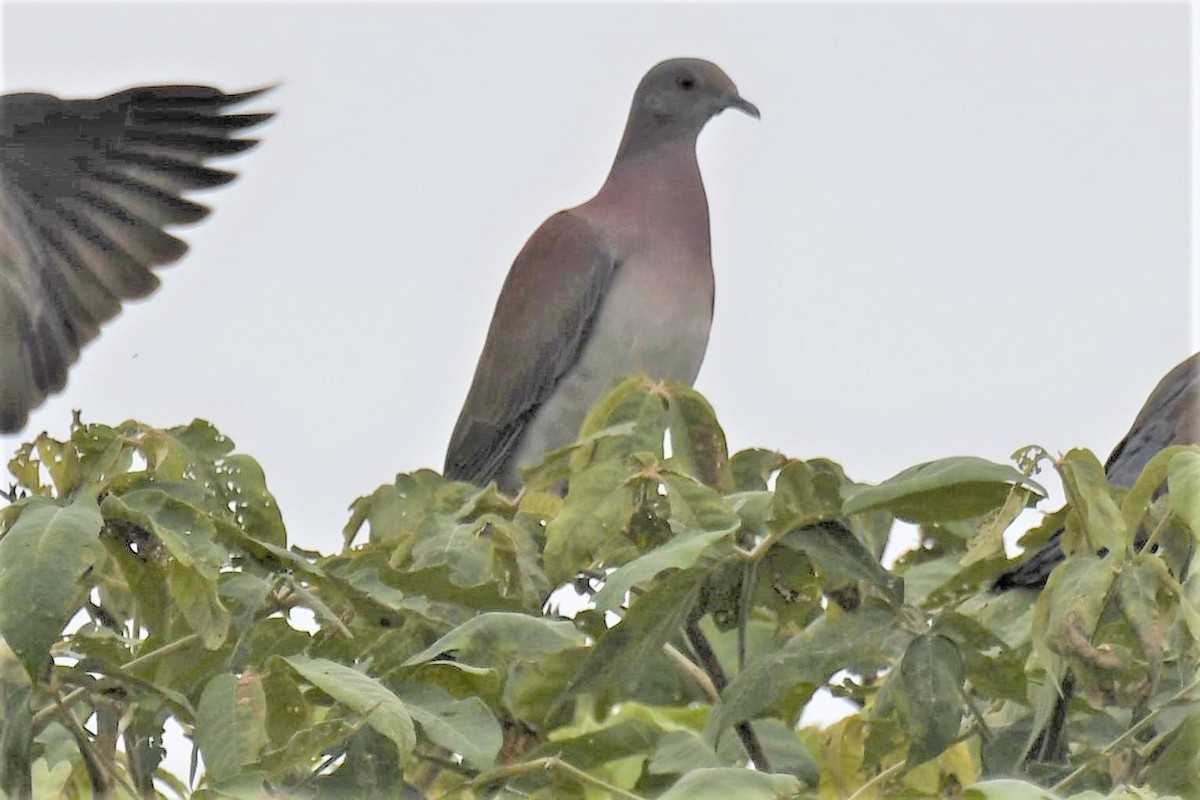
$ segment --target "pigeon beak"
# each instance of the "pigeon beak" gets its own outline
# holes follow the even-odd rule
[[[740,95],[734,94],[727,99],[727,107],[735,108],[756,119],[761,119],[760,111],[754,104],[744,99]]]

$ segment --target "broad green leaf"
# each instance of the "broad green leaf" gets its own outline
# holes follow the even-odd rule
[[[722,761],[712,747],[695,732],[688,730],[677,730],[664,733],[659,739],[655,748],[653,757],[647,765],[647,771],[651,774],[684,774],[700,768],[714,768],[730,766]]]
[[[1172,509],[1191,529],[1195,536],[1200,540],[1200,448],[1193,447],[1177,454],[1171,458],[1168,464],[1169,499]]]
[[[179,500],[157,487],[131,490],[120,496],[110,494],[103,501],[101,509],[106,519],[121,519],[150,532],[160,540],[174,559],[181,565],[215,581],[217,573],[227,558],[227,552],[216,540],[216,530],[213,521],[198,509]]]
[[[1157,674],[1162,661],[1166,635],[1164,599],[1170,595],[1165,582],[1175,583],[1156,555],[1149,553],[1140,553],[1117,574],[1115,587],[1120,609],[1137,638],[1152,674]]]
[[[509,660],[542,656],[585,645],[585,638],[571,622],[555,621],[523,614],[502,612],[489,612],[472,618],[440,638],[433,644],[406,660],[404,666],[413,666],[431,661],[446,653],[451,653],[470,664],[472,656],[482,657],[483,665],[505,665]]]
[[[180,471],[172,480],[186,479],[202,487],[204,492],[201,508],[213,517],[231,522],[259,541],[282,546],[286,539],[281,513],[274,498],[268,490],[261,466],[249,455],[233,453],[235,443],[205,420],[196,419],[186,426],[178,426],[165,431],[168,442],[173,446],[171,456],[178,460],[172,466]],[[158,431],[143,432],[143,439]]]
[[[458,700],[439,687],[426,684],[407,684],[397,688],[397,694],[404,702],[413,719],[430,741],[460,756],[471,766],[481,771],[493,766],[502,743],[502,730],[494,714],[479,697],[469,697]]]
[[[811,461],[791,461],[781,469],[776,479],[774,495],[771,508],[771,529],[777,533],[785,533],[794,529],[833,519],[842,515],[842,489],[848,482],[840,467],[824,459],[818,459]]]
[[[343,749],[359,726],[341,717],[333,716],[322,721],[292,729],[274,746],[263,753],[261,763],[264,770],[273,775],[285,775],[299,767],[304,768],[320,761],[322,754]]]
[[[167,567],[167,591],[193,631],[200,635],[205,647],[211,651],[222,646],[229,632],[231,614],[220,600],[216,576],[208,576],[177,561],[171,561]]]
[[[967,553],[962,557],[962,567],[968,567],[975,563],[997,556],[1003,557],[1005,553],[1003,538],[1005,532],[1028,505],[1026,491],[1014,484],[1002,506],[988,513],[982,520],[977,533],[969,542]]]
[[[423,469],[409,474],[397,474],[393,483],[380,486],[370,496],[358,498],[352,505],[352,516],[342,534],[347,548],[363,524],[368,524],[370,542],[386,544],[402,549],[396,558],[401,561],[406,557],[407,550],[424,535],[438,530],[461,503],[467,494],[479,489],[450,483],[440,475],[430,470]]]
[[[958,738],[964,706],[962,690],[965,677],[965,668],[958,647],[947,638],[935,634],[919,636],[910,643],[900,663],[898,689],[904,692],[909,740],[908,765],[917,765],[939,755]]]
[[[91,575],[106,559],[106,550],[98,538],[103,522],[94,496],[81,494],[68,506],[39,501],[26,505],[19,518],[0,540],[0,635],[19,658],[32,679],[37,682],[47,666],[51,647],[60,637],[64,627],[79,608],[90,587]]]
[[[812,753],[801,741],[795,728],[775,719],[759,719],[750,724],[771,766],[772,772],[792,774],[810,786],[817,786],[819,782],[819,767]],[[735,737],[723,737],[720,755],[735,747],[739,751],[743,750],[741,742]],[[735,763],[743,763],[740,753],[736,758]]]
[[[789,460],[780,452],[764,449],[748,449],[737,452],[730,460],[730,466],[733,488],[738,491],[746,492],[753,491],[763,491],[767,489],[771,475],[787,464]]]
[[[606,577],[603,588],[596,594],[593,601],[597,611],[607,611],[620,606],[630,588],[669,569],[689,569],[705,556],[718,549],[717,545],[726,540],[733,531],[714,531],[687,536],[678,536],[667,543],[624,565]]]
[[[705,576],[703,570],[688,570],[674,573],[661,580],[633,603],[619,623],[607,629],[589,652],[583,665],[559,698],[561,703],[578,691],[598,693],[612,686],[624,692],[633,691],[651,665],[661,663],[663,644],[678,634],[688,616]]]
[[[364,716],[368,725],[395,744],[401,762],[407,762],[416,743],[416,735],[413,720],[403,701],[373,678],[350,667],[327,660],[293,656],[282,659],[308,682],[357,714]]]
[[[718,531],[732,533],[739,528],[739,519],[726,499],[714,490],[691,478],[666,469],[661,475],[670,507],[670,525],[677,534],[688,534],[701,531]]]
[[[1148,786],[1156,791],[1193,799],[1200,795],[1200,712],[1195,711],[1193,702],[1191,713],[1174,727],[1173,734],[1148,769]]]
[[[642,719],[617,719],[610,717],[603,726],[579,735],[557,737],[528,754],[526,761],[542,757],[557,756],[576,767],[587,770],[630,756],[644,756],[653,751],[663,731],[652,723]]]
[[[1076,449],[1068,452],[1057,465],[1069,501],[1074,511],[1074,518],[1069,517],[1063,539],[1063,551],[1069,554],[1078,549],[1080,536],[1086,542],[1088,550],[1093,552],[1103,548],[1122,560],[1133,546],[1120,510],[1110,493],[1110,487],[1103,468],[1091,451]]]
[[[711,742],[726,728],[744,720],[750,719],[801,686],[807,686],[808,693],[829,679],[832,674],[842,669],[869,671],[883,666],[880,649],[886,637],[898,629],[895,613],[881,603],[869,602],[853,613],[839,614],[831,610],[808,630],[792,638],[782,648],[749,661],[722,693],[721,701],[714,709],[705,726],[705,735]]]
[[[1096,628],[1109,590],[1115,578],[1115,573],[1110,559],[1087,556],[1069,556],[1052,574],[1034,604],[1033,630],[1044,632],[1043,636],[1034,636],[1034,650],[1048,655],[1049,649],[1060,650],[1068,642],[1089,639]]]
[[[686,774],[666,792],[659,796],[659,800],[728,800],[733,797],[739,800],[785,800],[795,797],[799,792],[801,785],[798,779],[790,775],[769,774],[734,768],[702,768]]]
[[[680,471],[715,489],[729,489],[731,478],[726,440],[712,407],[702,395],[686,385],[668,381],[669,404],[668,415],[672,455],[669,463]]]
[[[1130,488],[1120,506],[1126,530],[1135,531],[1141,526],[1147,510],[1155,496],[1167,479],[1169,462],[1179,453],[1186,451],[1185,447],[1173,446],[1159,451],[1153,455],[1143,468],[1134,486]]]
[[[880,509],[886,510],[907,521],[918,523],[977,517],[1001,506],[1015,485],[1029,492],[1029,504],[1046,496],[1045,489],[1013,467],[970,456],[957,456],[928,462],[906,469],[878,485],[858,488],[850,492],[843,506],[843,514],[853,514]]]
[[[634,375],[615,381],[604,395],[594,404],[582,423],[579,434],[580,438],[594,437],[592,445],[575,449],[571,462],[572,473],[578,474],[586,469],[611,461],[617,462],[634,453],[649,453],[662,457],[665,432],[667,428],[668,390],[666,386],[650,379],[644,375]],[[602,437],[597,436],[608,428],[633,423],[628,433],[622,436]]]
[[[609,461],[589,468],[572,481],[569,493],[558,515],[547,524],[544,569],[552,583],[561,583],[591,565],[595,553],[612,538],[623,536],[636,507],[634,483],[635,471],[618,461]]]
[[[310,709],[297,682],[293,671],[284,667],[277,662],[273,662],[271,667],[262,677],[262,688],[267,701],[265,730],[271,743],[279,747],[284,746],[297,731],[307,728],[310,720]]]
[[[223,780],[239,773],[243,768],[256,762],[268,739],[266,729],[267,703],[261,676],[251,669],[239,676],[226,673],[216,675],[206,686],[197,705],[194,738],[202,753],[206,770],[213,780]]]
[[[781,545],[806,554],[820,572],[836,580],[853,580],[864,581],[877,587],[892,603],[899,604],[903,599],[903,580],[882,567],[880,563],[844,525],[834,520],[791,531],[779,541]]]

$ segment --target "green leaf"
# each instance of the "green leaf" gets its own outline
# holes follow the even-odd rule
[[[227,558],[227,552],[216,540],[216,529],[212,520],[196,508],[177,499],[158,487],[134,489],[119,496],[110,493],[104,500],[100,507],[106,519],[119,519],[133,524],[151,533],[159,539],[178,563],[207,577],[214,579]]]
[[[546,527],[546,543],[544,553],[544,569],[551,582],[559,584],[591,565],[594,554],[610,539],[622,536],[636,507],[633,480],[637,472],[622,462],[610,461],[589,468],[572,481],[570,490],[559,513]]]
[[[634,691],[648,667],[661,663],[663,644],[678,634],[686,620],[705,577],[703,569],[677,572],[660,581],[633,603],[620,622],[603,632],[574,678],[560,696],[560,703],[577,692],[599,693],[610,686],[616,686],[627,692]]]
[[[350,667],[324,659],[315,659],[293,655],[282,659],[308,682],[354,712],[364,716],[368,725],[395,744],[401,762],[407,762],[416,743],[416,735],[413,720],[403,701],[373,678]]]
[[[903,601],[904,581],[884,568],[879,562],[845,526],[837,522],[827,522],[791,531],[779,541],[782,546],[807,554],[819,571],[836,580],[853,580],[864,581],[879,588],[892,603],[898,604]]]
[[[447,692],[433,685],[408,684],[398,688],[397,693],[424,735],[434,743],[460,756],[471,766],[482,771],[493,766],[502,744],[503,737],[501,728],[494,715],[480,698],[474,696],[457,701]]]
[[[855,514],[878,509],[886,510],[907,521],[918,523],[973,518],[998,508],[1005,502],[1013,486],[1018,486],[1030,493],[1029,504],[1046,496],[1045,489],[1011,466],[992,462],[972,456],[958,456],[931,461],[906,469],[877,486],[864,487],[853,490],[846,499],[842,510],[846,514]]]
[[[909,740],[908,764],[913,767],[940,754],[956,740],[959,734],[964,706],[962,690],[965,677],[965,667],[958,648],[949,638],[934,634],[919,636],[910,643],[899,665],[899,687],[905,694]]]
[[[266,729],[267,704],[261,677],[255,671],[249,670],[240,676],[225,673],[217,675],[208,682],[197,705],[194,738],[202,753],[206,770],[213,780],[221,781],[239,773],[243,768],[256,762],[268,739]]]
[[[580,769],[589,770],[623,758],[644,756],[654,748],[663,732],[653,723],[641,719],[617,720],[610,718],[609,723],[598,729],[567,738],[558,738],[541,746],[526,756],[525,760],[556,756]]]
[[[702,768],[686,774],[666,792],[659,796],[659,800],[728,800],[733,797],[742,800],[784,800],[795,797],[799,793],[801,784],[794,776],[762,773],[735,768]]]
[[[717,768],[726,766],[711,747],[695,732],[688,730],[678,730],[665,733],[660,737],[655,748],[653,757],[647,765],[647,771],[651,774],[680,774],[703,768]]]
[[[667,543],[624,565],[606,577],[603,588],[594,596],[595,608],[599,611],[606,611],[620,606],[630,588],[669,569],[688,569],[694,566],[706,555],[717,549],[716,545],[727,540],[733,529],[725,531],[715,531],[687,536],[678,536]]]
[[[782,648],[749,661],[722,693],[721,701],[714,709],[705,726],[705,736],[712,742],[726,728],[754,716],[791,693],[799,686],[807,686],[807,695],[842,668],[868,673],[884,665],[879,650],[886,637],[897,630],[897,620],[894,613],[882,603],[868,602],[854,613],[840,614],[831,610],[808,630],[790,639]]]
[[[738,491],[763,491],[767,489],[770,476],[788,463],[787,457],[776,451],[756,448],[739,451],[730,460],[730,466],[733,488]]]
[[[1099,620],[1108,592],[1116,577],[1111,561],[1089,556],[1070,556],[1052,574],[1034,604],[1033,630],[1044,632],[1043,636],[1034,637],[1034,650],[1062,647],[1064,642],[1090,638]]]
[[[668,415],[672,454],[669,464],[675,469],[700,481],[707,486],[719,489],[729,489],[731,478],[726,440],[712,407],[702,395],[686,385],[668,381],[669,404]]]
[[[1173,446],[1159,451],[1153,455],[1143,468],[1136,481],[1121,502],[1120,509],[1126,530],[1135,531],[1142,525],[1143,519],[1155,496],[1167,479],[1168,465],[1173,457],[1188,448]]]
[[[1175,582],[1158,557],[1151,553],[1140,553],[1117,574],[1115,587],[1120,609],[1138,639],[1144,657],[1153,673],[1157,674],[1162,661],[1166,634],[1164,619],[1168,610],[1160,600],[1170,596],[1166,584]]]
[[[98,538],[103,522],[94,497],[82,493],[67,507],[38,500],[26,505],[18,519],[0,540],[0,635],[18,657],[33,680],[38,681],[47,667],[51,647],[60,637],[64,627],[83,602],[90,587],[90,575],[106,561],[106,550]]]
[[[728,501],[717,492],[694,479],[666,469],[660,474],[670,506],[670,521],[672,529],[677,533],[691,533],[699,531],[716,531],[731,533],[739,528],[739,519],[732,509]]]
[[[661,458],[665,433],[667,429],[668,390],[665,386],[642,375],[634,375],[615,381],[607,392],[594,404],[582,423],[579,435],[581,439],[593,439],[591,446],[576,448],[571,461],[572,473],[579,474],[587,468],[609,462],[619,462],[633,453],[650,453]],[[605,437],[600,436],[606,429],[633,423],[625,435]]]
[[[174,560],[167,565],[167,587],[171,597],[192,630],[199,634],[205,647],[211,651],[220,648],[226,640],[232,615],[219,599],[216,576],[209,577]]]
[[[505,665],[509,660],[547,655],[568,649],[583,646],[587,639],[570,622],[556,621],[517,613],[489,612],[472,618],[443,636],[427,648],[407,659],[402,666],[413,666],[431,661],[446,653],[453,653],[461,660],[471,663],[471,657],[482,657],[482,665]]]
[[[1062,543],[1064,553],[1071,554],[1079,548],[1081,537],[1090,553],[1103,548],[1122,560],[1133,546],[1120,509],[1112,498],[1111,489],[1102,466],[1089,450],[1074,449],[1068,452],[1056,466],[1062,476],[1065,492],[1075,514],[1069,515]]]
[[[792,461],[782,468],[776,479],[774,497],[772,501],[771,528],[777,533],[784,533],[797,528],[836,518],[842,515],[842,489],[849,483],[840,467],[825,459],[817,459],[809,462]]]
[[[1164,748],[1149,767],[1148,785],[1159,792],[1175,794],[1189,798],[1200,796],[1200,713],[1193,711],[1176,725]]]
[[[1167,470],[1169,486],[1169,501],[1172,509],[1191,529],[1195,536],[1200,540],[1200,448],[1194,447],[1174,455],[1169,461]]]

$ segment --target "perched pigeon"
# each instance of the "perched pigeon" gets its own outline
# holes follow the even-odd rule
[[[707,201],[696,157],[696,138],[709,119],[729,107],[759,118],[758,109],[740,96],[732,80],[713,63],[695,59],[671,59],[654,66],[637,86],[623,137],[608,178],[593,199],[551,217],[538,228],[516,258],[501,291],[475,376],[449,444],[444,469],[448,477],[482,484],[495,479],[503,491],[514,492],[520,484],[520,471],[574,440],[587,411],[614,379],[636,373],[693,384],[703,360],[711,324],[714,294]]]

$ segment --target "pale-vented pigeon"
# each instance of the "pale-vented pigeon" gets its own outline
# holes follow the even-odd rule
[[[1127,434],[1111,453],[1105,466],[1107,477],[1113,485],[1132,487],[1145,466],[1156,453],[1171,445],[1200,444],[1200,352],[1174,367],[1152,391]],[[1051,572],[1064,558],[1060,543],[1062,531],[1053,535],[1044,547],[999,577],[995,583],[995,590],[1002,591],[1015,588],[1039,588],[1044,586]]]
[[[445,463],[446,476],[479,484],[494,480],[510,494],[520,485],[520,469],[538,463],[547,453],[572,443],[590,406],[614,379],[635,373],[693,384],[705,353],[712,317],[714,291],[707,201],[696,157],[696,139],[708,120],[729,107],[759,118],[758,109],[740,96],[732,80],[713,63],[695,59],[672,59],[653,66],[637,87],[621,144],[606,182],[592,200],[550,217],[532,236],[514,261],[501,292],[474,378],[450,442]]]
[[[235,174],[207,166],[208,159],[239,153],[255,145],[257,140],[234,137],[242,130],[268,120],[270,113],[228,114],[225,109],[261,94],[265,89],[230,95],[205,86],[151,86],[129,89],[100,99],[64,100],[48,94],[23,93],[0,96],[0,432],[11,433],[24,427],[29,411],[65,386],[69,367],[77,360],[80,348],[97,335],[103,323],[119,313],[123,301],[149,295],[160,283],[152,269],[178,260],[187,244],[163,230],[169,226],[195,222],[206,216],[209,208],[182,197],[184,192],[225,185]]]

